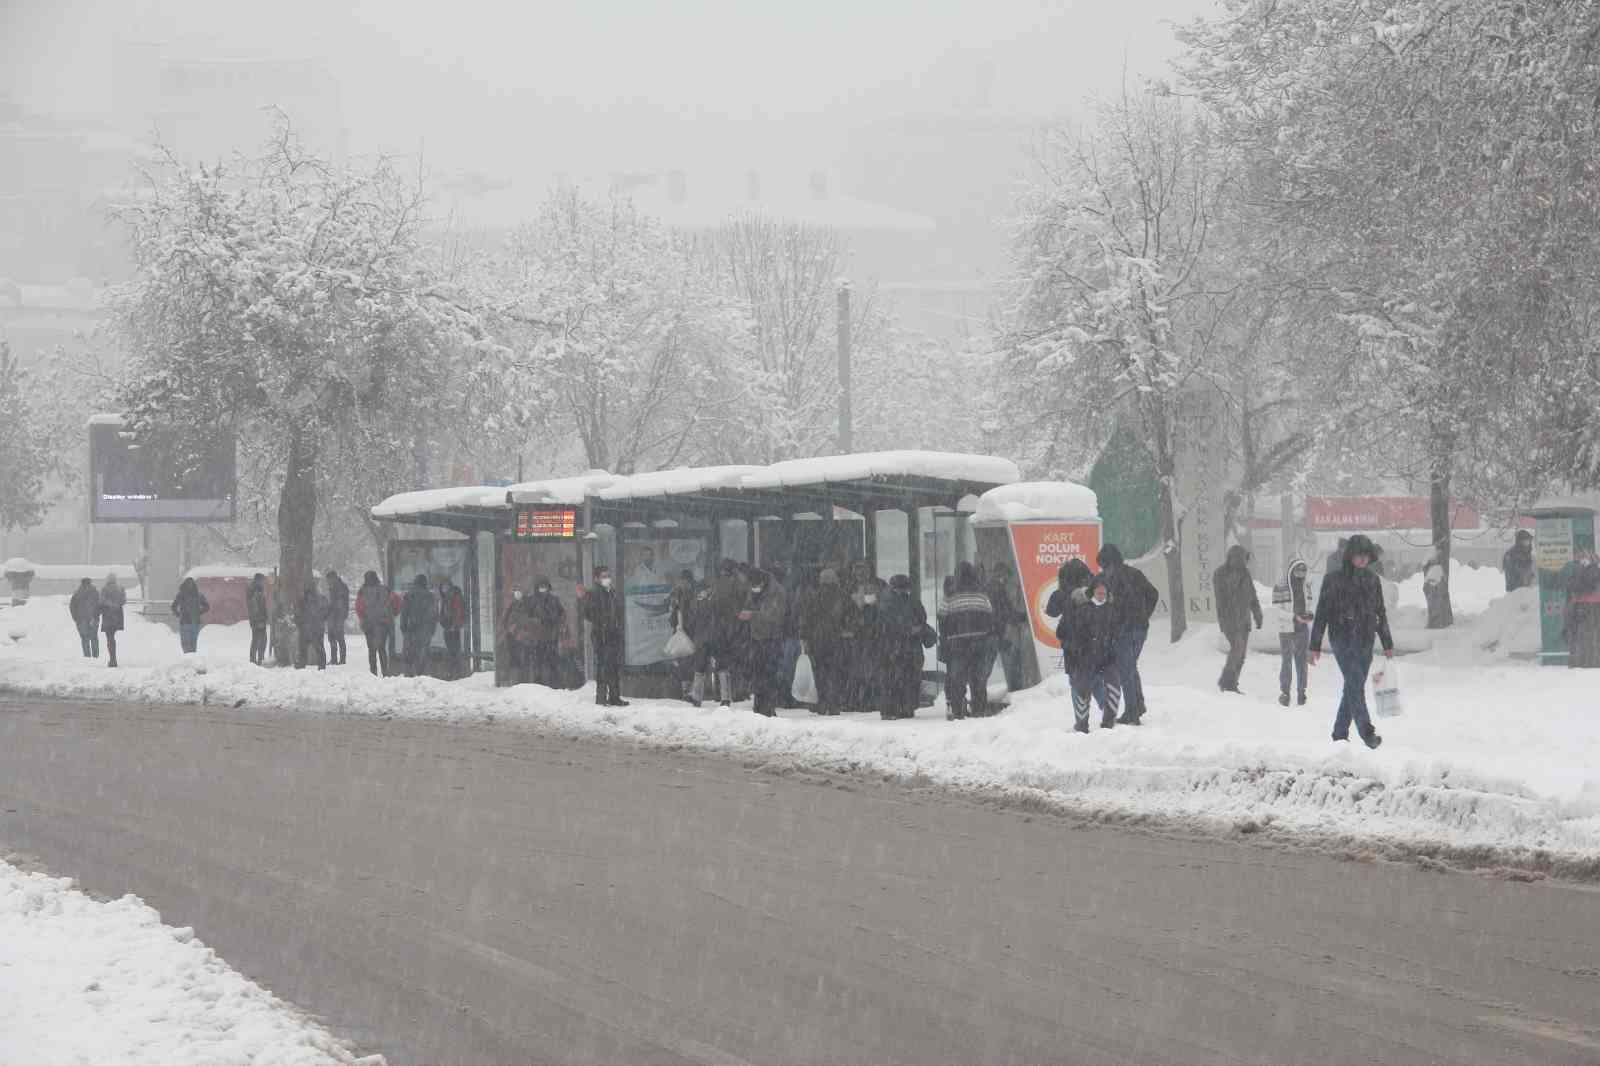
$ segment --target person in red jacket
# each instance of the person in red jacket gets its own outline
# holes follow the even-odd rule
[[[467,607],[463,591],[455,585],[449,576],[444,576],[440,588],[440,621],[447,654],[447,679],[457,679],[467,675],[462,650],[462,631],[467,623]]]

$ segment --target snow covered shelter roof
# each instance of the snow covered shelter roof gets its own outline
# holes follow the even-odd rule
[[[1004,485],[983,493],[973,514],[973,521],[980,524],[1046,520],[1098,519],[1098,500],[1093,490],[1074,482],[1060,481],[1056,482],[1022,482]]]
[[[694,500],[707,500],[718,506],[770,509],[775,499],[796,498],[811,503],[821,500],[876,502],[889,507],[898,499],[920,506],[954,499],[1020,480],[1017,466],[1007,459],[965,454],[906,450],[797,459],[764,466],[724,466],[674,469],[624,476],[597,471],[570,477],[520,483],[506,488],[479,486],[411,492],[390,497],[372,509],[374,518],[417,522],[426,514],[432,524],[451,525],[451,516],[486,515],[532,504],[580,505],[592,500],[599,508],[618,510],[656,505],[680,507]]]

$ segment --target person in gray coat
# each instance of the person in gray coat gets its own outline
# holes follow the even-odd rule
[[[108,667],[118,667],[117,655],[116,634],[124,628],[124,610],[127,598],[125,590],[120,586],[114,573],[108,575],[105,583],[100,592],[100,628],[105,636],[108,654]]]

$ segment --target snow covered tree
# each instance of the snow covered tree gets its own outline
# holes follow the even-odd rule
[[[1120,99],[1099,106],[1094,124],[1081,132],[1055,131],[1042,155],[1040,177],[1022,196],[1014,244],[1014,293],[1005,312],[1002,368],[1003,400],[1026,465],[1043,476],[1061,476],[1085,468],[1119,422],[1135,431],[1156,469],[1161,543],[1165,552],[1173,640],[1186,630],[1181,519],[1186,504],[1175,495],[1178,453],[1198,443],[1185,438],[1189,390],[1206,387],[1215,374],[1214,343],[1227,302],[1212,291],[1209,273],[1213,221],[1225,191],[1226,177],[1204,121],[1172,98],[1124,92]]]
[[[29,395],[30,379],[7,343],[0,340],[0,529],[23,529],[39,524],[48,506],[45,496],[45,482],[55,466],[45,433]]]
[[[479,385],[495,390],[526,425],[543,427],[548,434],[578,438],[588,467],[623,473],[678,464],[691,452],[697,431],[719,416],[708,370],[725,350],[736,321],[693,260],[689,243],[642,214],[623,196],[597,202],[565,187],[548,198],[536,219],[516,234],[482,283],[509,349],[484,370]]]
[[[130,357],[119,399],[136,433],[157,426],[180,438],[199,440],[220,431],[237,435],[242,494],[274,499],[281,588],[300,589],[311,575],[319,504],[340,469],[404,470],[462,360],[489,348],[469,307],[445,281],[436,257],[424,240],[424,199],[418,187],[387,160],[347,168],[305,152],[285,123],[259,156],[192,168],[167,153],[149,173],[148,194],[118,210],[130,233],[137,274],[114,295],[113,324]]]

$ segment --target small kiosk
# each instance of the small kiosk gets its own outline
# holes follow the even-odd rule
[[[1536,520],[1534,554],[1538,585],[1541,638],[1540,662],[1545,665],[1568,665],[1568,650],[1565,632],[1565,615],[1567,600],[1567,579],[1579,551],[1595,549],[1597,516],[1600,512],[1600,494],[1543,498],[1525,512]]]

